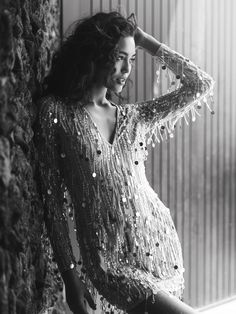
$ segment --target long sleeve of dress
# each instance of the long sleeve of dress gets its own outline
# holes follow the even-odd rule
[[[75,259],[72,252],[71,242],[70,242],[65,205],[65,200],[64,196],[65,190],[64,184],[60,172],[59,151],[58,132],[57,132],[60,120],[55,103],[48,98],[42,105],[39,118],[40,120],[40,144],[39,151],[40,169],[41,185],[45,208],[45,220],[48,233],[55,257],[57,263],[60,271],[62,272],[75,267]]]
[[[137,112],[137,121],[145,122],[146,128],[146,132],[151,135],[155,133],[161,137],[164,129],[171,135],[177,121],[184,116],[186,120],[190,112],[191,112],[193,122],[197,113],[196,109],[200,107],[202,103],[207,105],[207,96],[212,96],[212,93],[214,82],[211,77],[192,62],[178,53],[172,50],[162,43],[156,54],[157,60],[161,66],[162,70],[167,71],[170,77],[174,75],[174,80],[171,81],[175,90],[157,98],[148,101],[138,102],[134,105]]]

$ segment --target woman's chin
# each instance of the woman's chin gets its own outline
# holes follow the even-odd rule
[[[113,90],[113,92],[117,93],[121,93],[124,87],[123,85],[116,85],[118,86],[114,86],[112,90]]]

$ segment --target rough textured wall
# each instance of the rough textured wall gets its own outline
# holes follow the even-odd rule
[[[37,109],[33,100],[50,65],[52,53],[58,41],[59,35],[59,0],[0,0],[0,7],[0,313],[28,313],[32,314],[44,312],[43,308],[54,307],[56,299],[61,298],[62,285],[59,276],[56,282],[53,278],[58,276],[50,257],[50,249],[48,240],[42,236],[43,228],[43,208],[37,190],[35,178],[37,154],[34,147],[32,126],[35,118]],[[62,312],[58,309],[52,313]]]

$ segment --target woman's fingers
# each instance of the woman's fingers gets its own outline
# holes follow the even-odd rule
[[[78,276],[76,272],[72,272],[67,271],[69,272],[63,274],[63,279],[65,283],[66,291],[66,299],[69,306],[71,310],[74,314],[88,314],[88,312],[86,308],[86,301],[87,301],[90,307],[94,310],[96,310],[96,305],[93,300],[85,284],[81,280]]]
[[[85,300],[82,298],[83,299],[79,300],[77,304],[73,304],[71,307],[69,306],[71,310],[74,314],[89,314],[86,307],[86,302],[82,300]]]
[[[94,310],[96,310],[96,305],[93,300],[91,296],[91,295],[87,289],[86,288],[84,295],[84,296],[88,303],[90,307]]]
[[[78,292],[73,293],[73,290],[69,289],[70,292],[66,291],[66,297],[67,303],[71,311],[75,314],[89,314],[86,308],[85,297],[83,292],[77,293]]]
[[[142,43],[144,39],[145,34],[143,30],[139,27],[138,26],[135,32],[134,41],[135,39],[135,45],[138,47],[142,47]]]

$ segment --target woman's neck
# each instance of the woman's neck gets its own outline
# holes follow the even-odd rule
[[[91,91],[90,98],[92,102],[96,105],[101,106],[105,103],[107,103],[106,95],[107,91],[107,88],[105,87],[94,87]]]

